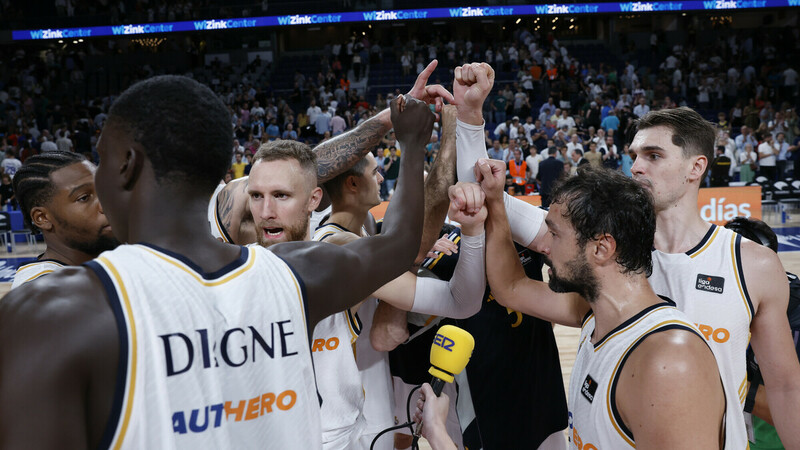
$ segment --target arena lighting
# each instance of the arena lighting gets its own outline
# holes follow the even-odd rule
[[[799,7],[800,0],[672,0],[668,1],[641,1],[594,3],[555,4],[538,4],[480,7],[467,6],[450,8],[433,8],[398,10],[381,10],[319,14],[315,13],[280,16],[268,16],[228,19],[224,18],[208,20],[114,25],[74,28],[55,28],[12,31],[12,40],[52,40],[112,36],[125,36],[197,31],[205,31],[282,26],[309,25],[361,22],[380,22],[401,23],[411,20],[477,18],[520,16],[635,13],[681,12],[690,11],[750,9]]]
[[[522,20],[521,18],[518,18],[515,23],[515,24],[519,24]]]

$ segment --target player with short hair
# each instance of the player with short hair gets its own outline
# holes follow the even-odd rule
[[[652,268],[651,254],[656,218],[650,195],[635,182],[614,170],[588,167],[579,171],[579,176],[566,178],[553,190],[553,201],[545,219],[548,232],[542,244],[550,271],[549,286],[554,292],[579,294],[588,304],[578,297],[537,299],[538,304],[547,302],[549,308],[536,312],[540,317],[559,323],[573,323],[575,311],[588,312],[580,321],[582,330],[569,388],[570,436],[576,448],[726,448],[725,428],[736,418],[726,420],[724,391],[714,357],[702,335],[674,305],[657,296],[646,279]],[[487,273],[492,290],[507,303],[520,304],[542,294],[541,283],[527,278],[514,251],[503,199],[504,167],[485,158],[478,163],[489,209],[487,228],[488,261]]]
[[[141,243],[122,246],[81,267],[67,268],[10,292],[0,303],[0,446],[15,447],[244,447],[267,440],[276,447],[320,448],[318,404],[308,338],[318,320],[352,305],[404,271],[416,256],[422,224],[422,174],[424,150],[434,119],[426,104],[410,99],[402,113],[392,103],[392,123],[407,151],[401,171],[402,183],[386,216],[383,234],[339,247],[310,242],[287,243],[270,248],[232,246],[216,241],[205,228],[208,199],[230,164],[230,119],[227,107],[206,87],[184,76],[158,76],[137,83],[120,95],[112,106],[97,148],[102,160],[95,177],[98,193],[116,235],[121,241]]]
[[[735,448],[746,448],[747,441],[742,410],[747,390],[746,355],[748,343],[752,346],[763,372],[768,401],[780,436],[787,448],[800,448],[800,430],[792,418],[800,408],[800,368],[792,342],[786,314],[789,292],[787,279],[780,261],[775,253],[728,230],[703,220],[697,206],[699,190],[713,156],[716,131],[714,125],[706,121],[694,110],[683,107],[649,112],[636,122],[630,149],[638,156],[631,169],[634,178],[653,195],[657,218],[653,256],[654,270],[649,279],[656,293],[673,299],[677,305],[700,329],[716,356],[721,375],[726,382],[727,414],[738,418],[736,425],[727,426],[727,442]]]
[[[26,224],[32,230],[39,231],[43,234],[46,250],[32,262],[21,265],[17,270],[11,289],[66,266],[78,265],[98,256],[102,251],[114,249],[119,243],[114,237],[95,192],[94,181],[95,166],[79,153],[55,151],[29,157],[22,165],[13,179],[13,188]]]

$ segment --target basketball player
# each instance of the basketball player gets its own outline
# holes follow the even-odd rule
[[[549,285],[554,292],[578,292],[591,306],[591,312],[582,319],[582,330],[569,388],[570,436],[575,448],[726,448],[724,415],[726,399],[714,357],[703,337],[682,312],[656,295],[646,279],[652,267],[651,252],[656,221],[651,196],[637,183],[614,170],[588,168],[554,188],[551,206],[545,220],[548,231],[542,247],[550,270]],[[487,230],[489,263],[486,267],[490,285],[501,297],[519,304],[538,292],[537,282],[527,278],[515,252],[502,198],[505,177],[503,164],[496,165],[481,159],[480,168],[489,211]],[[554,304],[544,317],[557,322],[570,311],[563,305]]]
[[[743,449],[747,444],[742,411],[747,391],[747,382],[745,357],[749,340],[762,371],[768,403],[782,442],[788,448],[800,448],[800,428],[794,418],[800,409],[800,365],[796,356],[786,315],[789,293],[787,278],[776,253],[752,241],[744,240],[732,231],[709,223],[702,219],[697,206],[700,187],[714,152],[715,128],[689,107],[650,112],[638,120],[630,148],[637,156],[632,168],[633,178],[653,194],[657,217],[657,226],[654,240],[652,286],[656,293],[673,299],[702,332],[717,357],[720,372],[728,385],[727,402],[737,408],[727,414],[738,414],[742,426],[728,427],[728,441]]]
[[[13,185],[26,225],[32,230],[42,231],[46,247],[45,251],[34,261],[20,266],[17,270],[11,289],[66,266],[78,265],[90,260],[106,250],[111,250],[118,245],[95,193],[94,182],[95,166],[81,154],[70,152],[55,151],[32,156],[25,161],[15,175]]]
[[[242,448],[265,443],[282,448],[320,448],[318,400],[314,383],[308,335],[319,320],[352,305],[404,271],[412,263],[418,247],[422,222],[422,180],[423,148],[430,137],[434,117],[425,104],[410,98],[402,115],[392,102],[392,121],[398,138],[407,148],[400,174],[402,184],[387,212],[384,235],[363,239],[341,247],[309,242],[289,243],[267,249],[232,246],[215,241],[206,228],[207,201],[229,164],[230,126],[227,108],[210,89],[186,77],[158,76],[138,83],[116,98],[97,146],[102,161],[96,173],[96,186],[114,232],[121,241],[143,243],[121,246],[82,267],[67,268],[15,290],[0,301],[0,446],[12,448],[73,447],[165,448],[194,446]]]
[[[800,410],[800,366],[795,358],[785,311],[788,300],[788,285],[780,262],[775,254],[755,243],[739,241],[734,234],[702,220],[697,205],[700,184],[713,151],[714,128],[688,107],[651,112],[641,119],[630,148],[637,156],[633,177],[651,191],[657,215],[653,262],[654,269],[650,281],[656,293],[672,299],[700,329],[716,356],[726,389],[727,415],[739,417],[736,423],[729,423],[726,428],[727,442],[735,448],[745,448],[747,440],[742,409],[746,392],[745,354],[749,335],[757,359],[767,364],[764,378],[771,411],[780,417],[776,425],[782,440],[789,447],[800,447],[800,428],[790,426],[792,411]],[[546,232],[539,210],[523,202],[504,195],[504,201],[514,241],[539,251]],[[518,303],[499,294],[498,303],[540,317],[545,317],[554,302],[566,308],[563,325],[579,326],[585,306],[579,301],[562,301],[542,287],[537,295]],[[458,167],[460,181],[470,180],[473,162],[484,156],[475,145],[459,146]],[[456,73],[470,85],[470,91],[486,84],[487,73],[492,76],[484,64],[471,64]],[[459,126],[459,138],[476,142],[475,134],[464,134]]]
[[[354,165],[379,144],[392,127],[390,110],[387,108],[351,130],[319,144],[313,149],[317,156],[318,176],[319,185],[323,184]],[[214,215],[209,217],[212,234],[222,241],[242,245],[250,244],[256,241],[256,232],[248,203],[247,186],[249,178],[245,177],[231,182],[212,196],[211,203],[216,205],[213,210],[209,208],[210,213],[214,211]],[[437,111],[442,111],[443,99],[453,102],[453,96],[442,85],[427,85],[428,79],[438,65],[438,60],[433,60],[419,75],[406,97],[412,97],[435,105]],[[315,230],[321,218],[330,213],[330,202],[324,195],[317,213],[312,214],[310,231]],[[427,237],[422,246],[426,252],[432,246],[438,236]],[[374,222],[366,223],[372,235],[374,231]],[[270,238],[277,243],[281,239]]]
[[[482,364],[469,364],[466,370],[477,426],[462,426],[465,445],[480,443],[486,448],[507,448],[519,446],[544,450],[563,449],[565,443],[563,431],[568,425],[568,413],[557,347],[551,324],[525,309],[502,302],[497,290],[502,287],[492,285],[490,289],[486,286],[483,305],[479,314],[456,324],[476,335],[476,346],[472,359]],[[476,181],[474,170],[478,158],[487,158],[484,140],[484,124],[482,106],[494,83],[494,71],[487,63],[474,64],[456,67],[453,91],[458,109],[457,138],[457,171],[459,181]],[[509,208],[508,216],[512,223],[512,230],[522,229],[514,235],[517,244],[517,257],[530,278],[541,280],[541,246],[544,236],[543,227],[545,211],[505,194],[503,200]],[[553,295],[545,283],[540,283],[542,292]],[[520,386],[512,391],[510,386]]]
[[[484,282],[483,231],[482,222],[487,211],[481,207],[477,212],[461,211],[458,206],[466,204],[466,197],[482,197],[482,192],[478,184],[460,184],[449,188],[452,201],[449,216],[463,225],[461,255],[452,280],[448,282],[427,278],[420,278],[408,272],[376,291],[373,295],[401,310],[462,318],[471,317],[480,307]],[[354,354],[345,354],[349,347],[338,355],[322,351],[314,353],[316,370],[326,373],[335,373],[319,384],[323,399],[322,414],[323,434],[324,448],[347,448],[347,441],[353,446],[361,433],[362,447],[368,447],[375,434],[365,429],[364,418],[359,415],[363,407],[364,395],[374,397],[384,395],[383,407],[389,411],[392,398],[390,389],[375,388],[366,382],[363,391],[355,376],[358,372]],[[375,158],[370,154],[352,168],[327,183],[325,187],[332,200],[332,213],[315,232],[314,239],[341,245],[367,235],[362,226],[369,210],[380,203],[380,184],[382,180]],[[361,305],[356,306],[320,322],[314,332],[314,339],[326,341],[334,338],[341,341],[348,336],[357,337],[360,327],[358,312]],[[364,304],[370,318],[377,305],[374,299],[366,299]],[[365,411],[366,421],[376,420]],[[387,383],[390,379],[387,371],[384,378]],[[364,320],[369,325],[373,320]]]

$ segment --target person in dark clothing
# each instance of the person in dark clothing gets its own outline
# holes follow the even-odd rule
[[[557,151],[556,147],[550,147],[548,150],[548,158],[539,163],[539,170],[536,179],[539,184],[539,190],[542,200],[542,207],[548,207],[550,203],[550,192],[554,182],[562,176],[564,172],[564,167],[563,163],[555,158]]]
[[[717,146],[715,159],[712,162],[709,170],[710,174],[710,187],[727,187],[730,181],[730,176],[729,176],[731,164],[731,159],[723,153],[726,151],[724,146]]]

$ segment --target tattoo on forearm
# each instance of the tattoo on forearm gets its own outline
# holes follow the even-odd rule
[[[335,177],[351,167],[367,154],[371,149],[380,143],[388,128],[376,119],[370,119],[351,131],[318,145],[314,150],[317,156],[318,172],[318,183],[323,183]]]
[[[227,232],[231,229],[232,211],[234,203],[234,197],[226,188],[219,192],[217,198],[216,211],[221,224]]]

